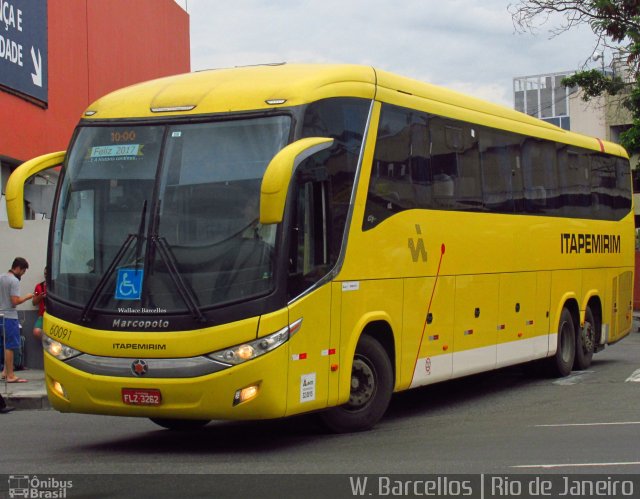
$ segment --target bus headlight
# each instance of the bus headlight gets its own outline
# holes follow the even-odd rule
[[[207,356],[215,360],[232,365],[236,365],[253,359],[273,350],[286,342],[293,334],[299,330],[302,320],[302,318],[288,326],[268,336],[246,343],[208,354]]]
[[[81,352],[61,343],[58,341],[51,338],[46,335],[43,335],[42,343],[43,345],[43,349],[53,356],[59,360],[66,360],[81,354]]]

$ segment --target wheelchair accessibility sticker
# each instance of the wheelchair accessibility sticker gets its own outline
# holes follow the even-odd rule
[[[137,300],[141,299],[143,275],[144,273],[143,269],[126,268],[118,269],[115,298],[118,300]]]

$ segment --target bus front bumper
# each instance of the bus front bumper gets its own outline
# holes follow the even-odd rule
[[[187,419],[215,419],[236,420],[277,418],[285,415],[287,398],[287,344],[253,360],[208,375],[186,378],[158,378],[102,376],[81,371],[45,353],[45,367],[47,391],[50,403],[58,411],[122,416]],[[251,399],[243,401],[239,399],[239,393],[254,395]],[[131,398],[131,393],[143,395]]]

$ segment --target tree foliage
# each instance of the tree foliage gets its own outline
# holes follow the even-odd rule
[[[621,143],[631,153],[640,153],[640,0],[521,0],[516,4],[510,5],[509,9],[516,28],[522,31],[534,32],[552,18],[561,20],[560,25],[550,30],[555,35],[580,25],[588,25],[597,37],[591,55],[600,54],[608,49],[618,55],[625,63],[625,74],[584,68],[562,81],[565,86],[579,86],[583,91],[583,98],[587,100],[602,95],[620,95],[622,104],[631,111],[633,121],[631,127],[620,136]]]

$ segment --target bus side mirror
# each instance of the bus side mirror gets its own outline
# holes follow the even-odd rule
[[[316,153],[332,146],[333,138],[312,137],[299,140],[285,147],[274,156],[267,167],[261,184],[260,207],[260,224],[266,224],[279,223],[283,220],[285,204],[290,182],[294,172],[298,165],[307,158]]]
[[[12,173],[7,182],[6,189],[6,203],[8,219],[10,227],[17,229],[23,228],[24,222],[24,196],[25,182],[34,175],[44,170],[58,166],[64,162],[66,151],[61,151],[40,156],[23,163]]]

